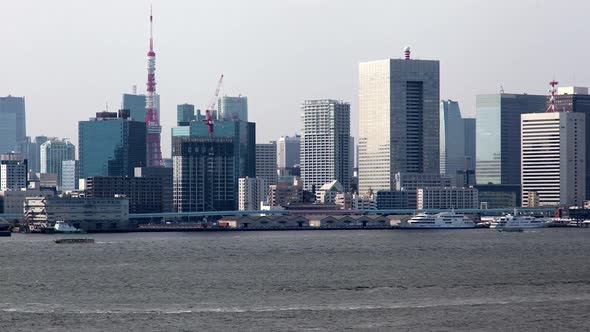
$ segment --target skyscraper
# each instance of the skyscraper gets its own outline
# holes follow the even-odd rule
[[[92,176],[133,176],[135,167],[146,166],[146,122],[131,121],[125,111],[120,111],[118,115],[113,112],[98,112],[95,118],[79,122],[79,147],[80,177],[84,178]]]
[[[27,161],[22,159],[22,155],[15,153],[9,153],[0,155],[0,191],[11,190],[19,190],[27,187]]]
[[[421,173],[439,173],[439,110],[440,106],[439,71],[439,60],[410,60],[409,48],[406,48],[406,59],[390,59],[361,63],[359,67],[360,81],[359,104],[360,119],[359,134],[359,192],[363,193],[369,190],[392,190],[394,183],[393,174],[398,172]]]
[[[333,100],[307,100],[301,106],[302,112],[301,116],[302,122],[301,147],[301,176],[303,183],[303,188],[308,191],[314,188],[318,189],[326,183],[336,180],[344,186],[345,190],[349,190],[351,174],[349,155],[350,133],[350,104],[345,102]]]
[[[24,97],[14,97],[10,95],[6,97],[0,97],[0,154],[13,151],[20,152],[21,144],[26,143],[26,129],[25,102]]]
[[[546,108],[546,96],[521,94],[509,94],[502,93],[498,94],[479,95],[476,98],[476,180],[478,184],[520,184],[521,149],[520,134],[521,136],[520,118],[521,114],[545,112]]]
[[[64,160],[62,163],[61,180],[60,189],[63,191],[73,191],[78,189],[79,185],[79,162],[76,160]]]
[[[587,120],[590,119],[590,95],[587,87],[558,87],[558,93],[555,97],[555,106],[558,111],[563,112],[569,112],[582,113],[586,115],[585,128],[586,136],[585,149],[586,147],[585,155],[590,157],[590,121]],[[585,164],[586,169],[585,173],[586,175],[586,179],[590,179],[590,161]],[[586,185],[585,199],[590,201],[590,185]]]
[[[585,114],[581,113],[561,112],[547,112],[543,113],[523,114],[521,118],[521,126],[522,132],[521,143],[522,165],[521,172],[522,200],[523,206],[583,206],[586,189],[586,179]]]
[[[146,95],[133,93],[134,94],[123,94],[122,97],[121,109],[128,109],[130,112],[130,116],[132,120],[137,121],[145,121],[146,109]],[[153,97],[155,105],[159,109],[160,105],[159,100],[159,95],[154,95]]]
[[[238,120],[248,122],[248,109],[247,96],[241,96],[236,97],[224,96],[220,97],[218,101],[218,112],[220,119],[237,121]]]
[[[173,195],[175,210],[179,212],[208,211],[225,211],[237,209],[237,181],[235,177],[235,154],[233,138],[210,137],[193,137],[179,136],[172,138],[172,155],[174,168]]]
[[[441,100],[440,117],[440,173],[447,176],[451,176],[455,181],[455,185],[462,185],[457,178],[458,172],[462,174],[473,169],[472,163],[475,152],[475,119],[470,119],[462,117],[458,102],[450,100]]]
[[[267,185],[273,185],[277,184],[277,149],[276,142],[273,141],[269,143],[260,144],[256,144],[256,177],[261,178],[265,180]]]
[[[180,104],[182,105],[177,105],[177,125],[180,126],[186,126],[190,125],[190,122],[196,120],[195,113],[195,109],[194,105],[188,104]]]
[[[57,174],[58,185],[62,187],[62,173],[63,161],[70,160],[75,160],[75,147],[71,142],[64,140],[60,140],[56,138],[52,138],[40,146],[40,173],[50,173]]]
[[[277,143],[277,160],[278,168],[283,169],[292,167],[296,165],[300,164],[300,153],[301,135],[296,135],[291,137],[285,136],[280,137]]]

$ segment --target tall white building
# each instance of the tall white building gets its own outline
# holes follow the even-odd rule
[[[406,48],[406,59],[390,59],[366,62],[359,65],[359,174],[359,192],[366,192],[370,189],[377,190],[392,190],[394,185],[393,175],[400,172],[439,174],[439,103],[440,99],[439,78],[439,60],[410,60],[409,48]]]
[[[58,186],[62,186],[62,162],[65,160],[75,160],[75,146],[69,141],[53,138],[40,145],[40,173],[48,173],[57,174],[57,180]]]
[[[260,210],[261,202],[266,202],[267,200],[268,186],[265,179],[261,178],[253,178],[248,177],[244,178],[239,178],[238,185],[238,208],[240,211],[251,210]]]
[[[276,142],[272,141],[270,143],[256,144],[256,177],[265,179],[268,186],[269,185],[277,185],[277,149]]]
[[[277,143],[277,162],[280,169],[288,168],[300,164],[300,154],[301,136],[299,135],[292,136],[294,137],[284,136],[280,137]]]
[[[240,96],[235,97],[227,96],[223,96],[218,99],[218,107],[219,117],[224,120],[243,121],[248,122],[248,101],[246,96]]]
[[[314,188],[318,189],[326,183],[336,180],[341,183],[345,190],[349,191],[352,172],[350,161],[350,104],[345,102],[333,100],[308,100],[301,105],[302,110],[301,159],[301,176],[303,183],[303,188],[308,191]]]
[[[530,205],[543,205],[556,206],[560,205],[573,206],[582,206],[585,198],[586,182],[586,175],[585,114],[581,113],[561,112],[550,112],[546,113],[521,114],[521,172],[522,204],[526,207]]]

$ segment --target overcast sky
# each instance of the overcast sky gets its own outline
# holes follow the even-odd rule
[[[306,99],[328,98],[349,101],[352,106],[352,134],[356,137],[358,129],[358,62],[401,57],[404,46],[411,45],[413,58],[441,60],[441,98],[458,100],[464,114],[475,115],[475,94],[499,92],[501,85],[507,93],[547,94],[548,82],[554,77],[563,85],[590,86],[589,1],[551,1],[529,0],[492,1],[450,0],[417,1],[377,0],[352,1],[304,0],[154,0],[156,67],[157,89],[161,97],[162,146],[165,158],[170,154],[170,128],[175,125],[176,105],[187,102],[203,109],[212,97],[219,74],[226,74],[222,94],[249,96],[249,119],[257,123],[257,141],[263,142],[300,131],[299,104]],[[119,108],[122,94],[137,84],[139,92],[145,92],[150,1],[134,0],[54,0],[50,1],[0,0],[0,95],[26,96],[27,134],[67,137],[77,144],[77,123],[104,109],[107,102],[111,111]]]

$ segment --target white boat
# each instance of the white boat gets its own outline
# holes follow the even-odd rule
[[[56,221],[52,233],[85,233],[84,231],[72,226],[66,222],[64,221]]]
[[[503,229],[520,229],[539,228],[548,227],[549,223],[546,219],[538,217],[527,215],[514,215],[508,214],[494,219],[494,222],[491,223],[490,228]]]
[[[462,229],[475,228],[475,223],[464,215],[453,212],[443,212],[436,214],[431,214],[421,213],[416,215],[407,221],[400,223],[400,228],[413,229]]]

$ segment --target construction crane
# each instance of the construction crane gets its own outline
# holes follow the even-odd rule
[[[209,137],[213,137],[214,129],[214,125],[212,115],[212,111],[214,111],[223,80],[224,75],[222,74],[218,82],[214,95],[211,100],[208,107],[206,109],[205,114],[205,118],[204,122],[208,127]]]

